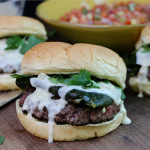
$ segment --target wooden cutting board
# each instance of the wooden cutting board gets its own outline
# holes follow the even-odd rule
[[[0,145],[0,150],[49,150],[86,150],[150,150],[150,97],[145,96],[144,98],[137,98],[137,94],[133,92],[129,86],[125,89],[126,100],[125,98],[125,105],[127,109],[128,115],[128,117],[132,120],[132,124],[130,125],[121,125],[114,131],[103,137],[99,138],[95,138],[84,141],[64,142],[55,142],[50,144],[45,140],[33,136],[24,129],[18,120],[15,108],[15,100],[5,105],[0,108],[0,135],[1,135],[5,136],[5,140],[3,144],[4,145]]]
[[[12,90],[14,91],[0,92],[0,107],[4,105],[12,100],[20,95],[22,92],[21,90]]]

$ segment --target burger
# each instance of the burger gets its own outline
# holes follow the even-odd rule
[[[0,15],[0,91],[16,90],[18,88],[15,83],[15,79],[13,79],[10,75],[21,70],[21,63],[23,56],[27,50],[28,51],[32,47],[37,44],[44,41],[46,38],[46,31],[42,23],[37,20],[27,17],[17,16],[13,16],[9,17]]]
[[[150,67],[150,60],[149,62],[150,56],[150,26],[146,26],[141,32],[141,34],[139,39],[136,44],[136,51],[132,54],[135,55],[135,64],[134,66],[138,68],[138,72],[137,76],[133,77],[130,78],[129,83],[132,88],[134,91],[139,93],[138,96],[139,97],[143,97],[143,94],[150,96]]]
[[[25,91],[21,99],[16,101],[16,108],[18,117],[21,123],[27,131],[36,136],[48,140],[50,143],[54,141],[64,141],[83,140],[95,137],[100,137],[116,129],[121,124],[130,124],[131,122],[127,115],[122,99],[124,99],[123,89],[125,88],[126,71],[126,67],[122,59],[114,52],[104,47],[88,44],[76,44],[72,45],[60,42],[44,42],[35,46],[24,55],[21,65],[21,73],[12,75],[16,78],[16,84]]]

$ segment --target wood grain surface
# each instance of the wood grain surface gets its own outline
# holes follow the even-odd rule
[[[20,123],[17,117],[15,106],[15,99],[11,102],[0,108],[0,135],[1,135],[5,136],[5,140],[3,144],[1,145],[0,146],[0,150],[63,150],[118,150],[150,150],[150,98],[146,96],[143,98],[137,98],[137,93],[134,93],[128,85],[125,91],[126,98],[125,101],[125,105],[127,109],[128,115],[128,117],[132,120],[132,124],[130,125],[121,125],[114,131],[103,137],[99,138],[95,138],[84,141],[64,142],[55,142],[50,144],[45,140],[33,136],[24,129]]]
[[[0,135],[5,136],[5,142],[0,146],[0,150],[150,150],[150,97],[145,96],[144,98],[137,98],[137,93],[133,92],[127,83],[127,87],[124,92],[126,96],[125,103],[125,107],[127,108],[128,116],[132,121],[132,125],[121,125],[114,131],[100,138],[95,138],[84,141],[62,142],[56,142],[49,144],[47,141],[34,136],[33,136],[24,129],[20,123],[17,117],[15,106],[15,100],[12,101],[5,105],[0,108]],[[50,38],[50,41],[63,41],[62,37],[56,35],[52,38]],[[50,29],[48,25],[46,25],[46,29]]]

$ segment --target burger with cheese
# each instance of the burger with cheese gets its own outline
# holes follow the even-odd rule
[[[16,16],[6,17],[8,16],[0,16],[0,66],[0,91],[5,91],[18,89],[18,88],[15,83],[15,79],[13,79],[10,75],[21,70],[21,63],[23,56],[27,50],[28,51],[32,47],[37,44],[44,41],[46,38],[46,31],[42,23],[37,20],[28,17]]]
[[[129,81],[129,83],[133,90],[139,93],[138,96],[139,97],[143,97],[143,94],[150,96],[150,68],[149,70],[150,64],[150,26],[146,26],[141,32],[141,34],[139,39],[136,44],[136,51],[132,54],[135,54],[136,58],[136,65],[138,66],[139,70],[138,75],[135,77],[131,77]]]
[[[57,141],[63,141],[84,140],[90,138],[102,136],[116,129],[121,124],[130,124],[131,122],[127,115],[122,99],[124,99],[123,89],[125,88],[126,71],[126,67],[122,59],[114,52],[104,47],[88,44],[76,44],[72,45],[60,42],[44,42],[35,46],[24,55],[21,65],[21,74],[15,74],[12,76],[16,78],[16,84],[25,91],[22,98],[16,102],[17,115],[21,123],[27,131],[36,136],[41,138],[46,139],[50,142]]]

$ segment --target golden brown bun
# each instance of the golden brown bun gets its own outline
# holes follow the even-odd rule
[[[121,123],[123,119],[123,114],[124,113],[120,112],[114,117],[114,119],[108,122],[103,123],[99,124],[83,126],[62,125],[55,125],[54,127],[53,140],[56,141],[69,141],[80,140],[84,140],[95,137],[99,137],[103,136],[116,129]],[[21,107],[19,107],[19,100],[17,100],[16,103],[16,108],[18,117],[21,123],[26,130],[32,134],[38,137],[49,140],[48,139],[48,123],[45,123],[37,120],[28,115],[24,115],[22,112]]]
[[[135,78],[137,77],[131,77],[129,81],[129,84],[135,92],[139,92],[139,90],[137,82],[135,82]],[[142,84],[143,89],[143,93],[146,95],[150,96],[150,81]]]
[[[10,16],[12,17],[4,16],[0,15],[0,38],[13,35],[34,35],[39,38],[44,39],[48,38],[46,36],[46,31],[44,25],[39,21],[35,19],[27,17],[21,16]]]
[[[146,27],[142,29],[140,37],[135,46],[136,46],[136,49],[139,49],[142,45],[149,44],[150,42],[150,26],[146,26]]]
[[[77,44],[71,45],[66,43],[60,42],[45,42],[39,44],[35,46],[24,55],[21,65],[21,72],[24,74],[36,75],[41,73],[50,74],[61,74],[78,73],[81,69],[85,69],[91,73],[91,75],[95,76],[102,79],[107,79],[115,82],[120,86],[125,89],[126,70],[126,67],[121,57],[117,54],[111,50],[104,47],[90,44]]]
[[[14,90],[19,89],[16,84],[16,82],[15,84],[16,79],[11,77],[6,77],[8,78],[0,78],[0,91]]]

